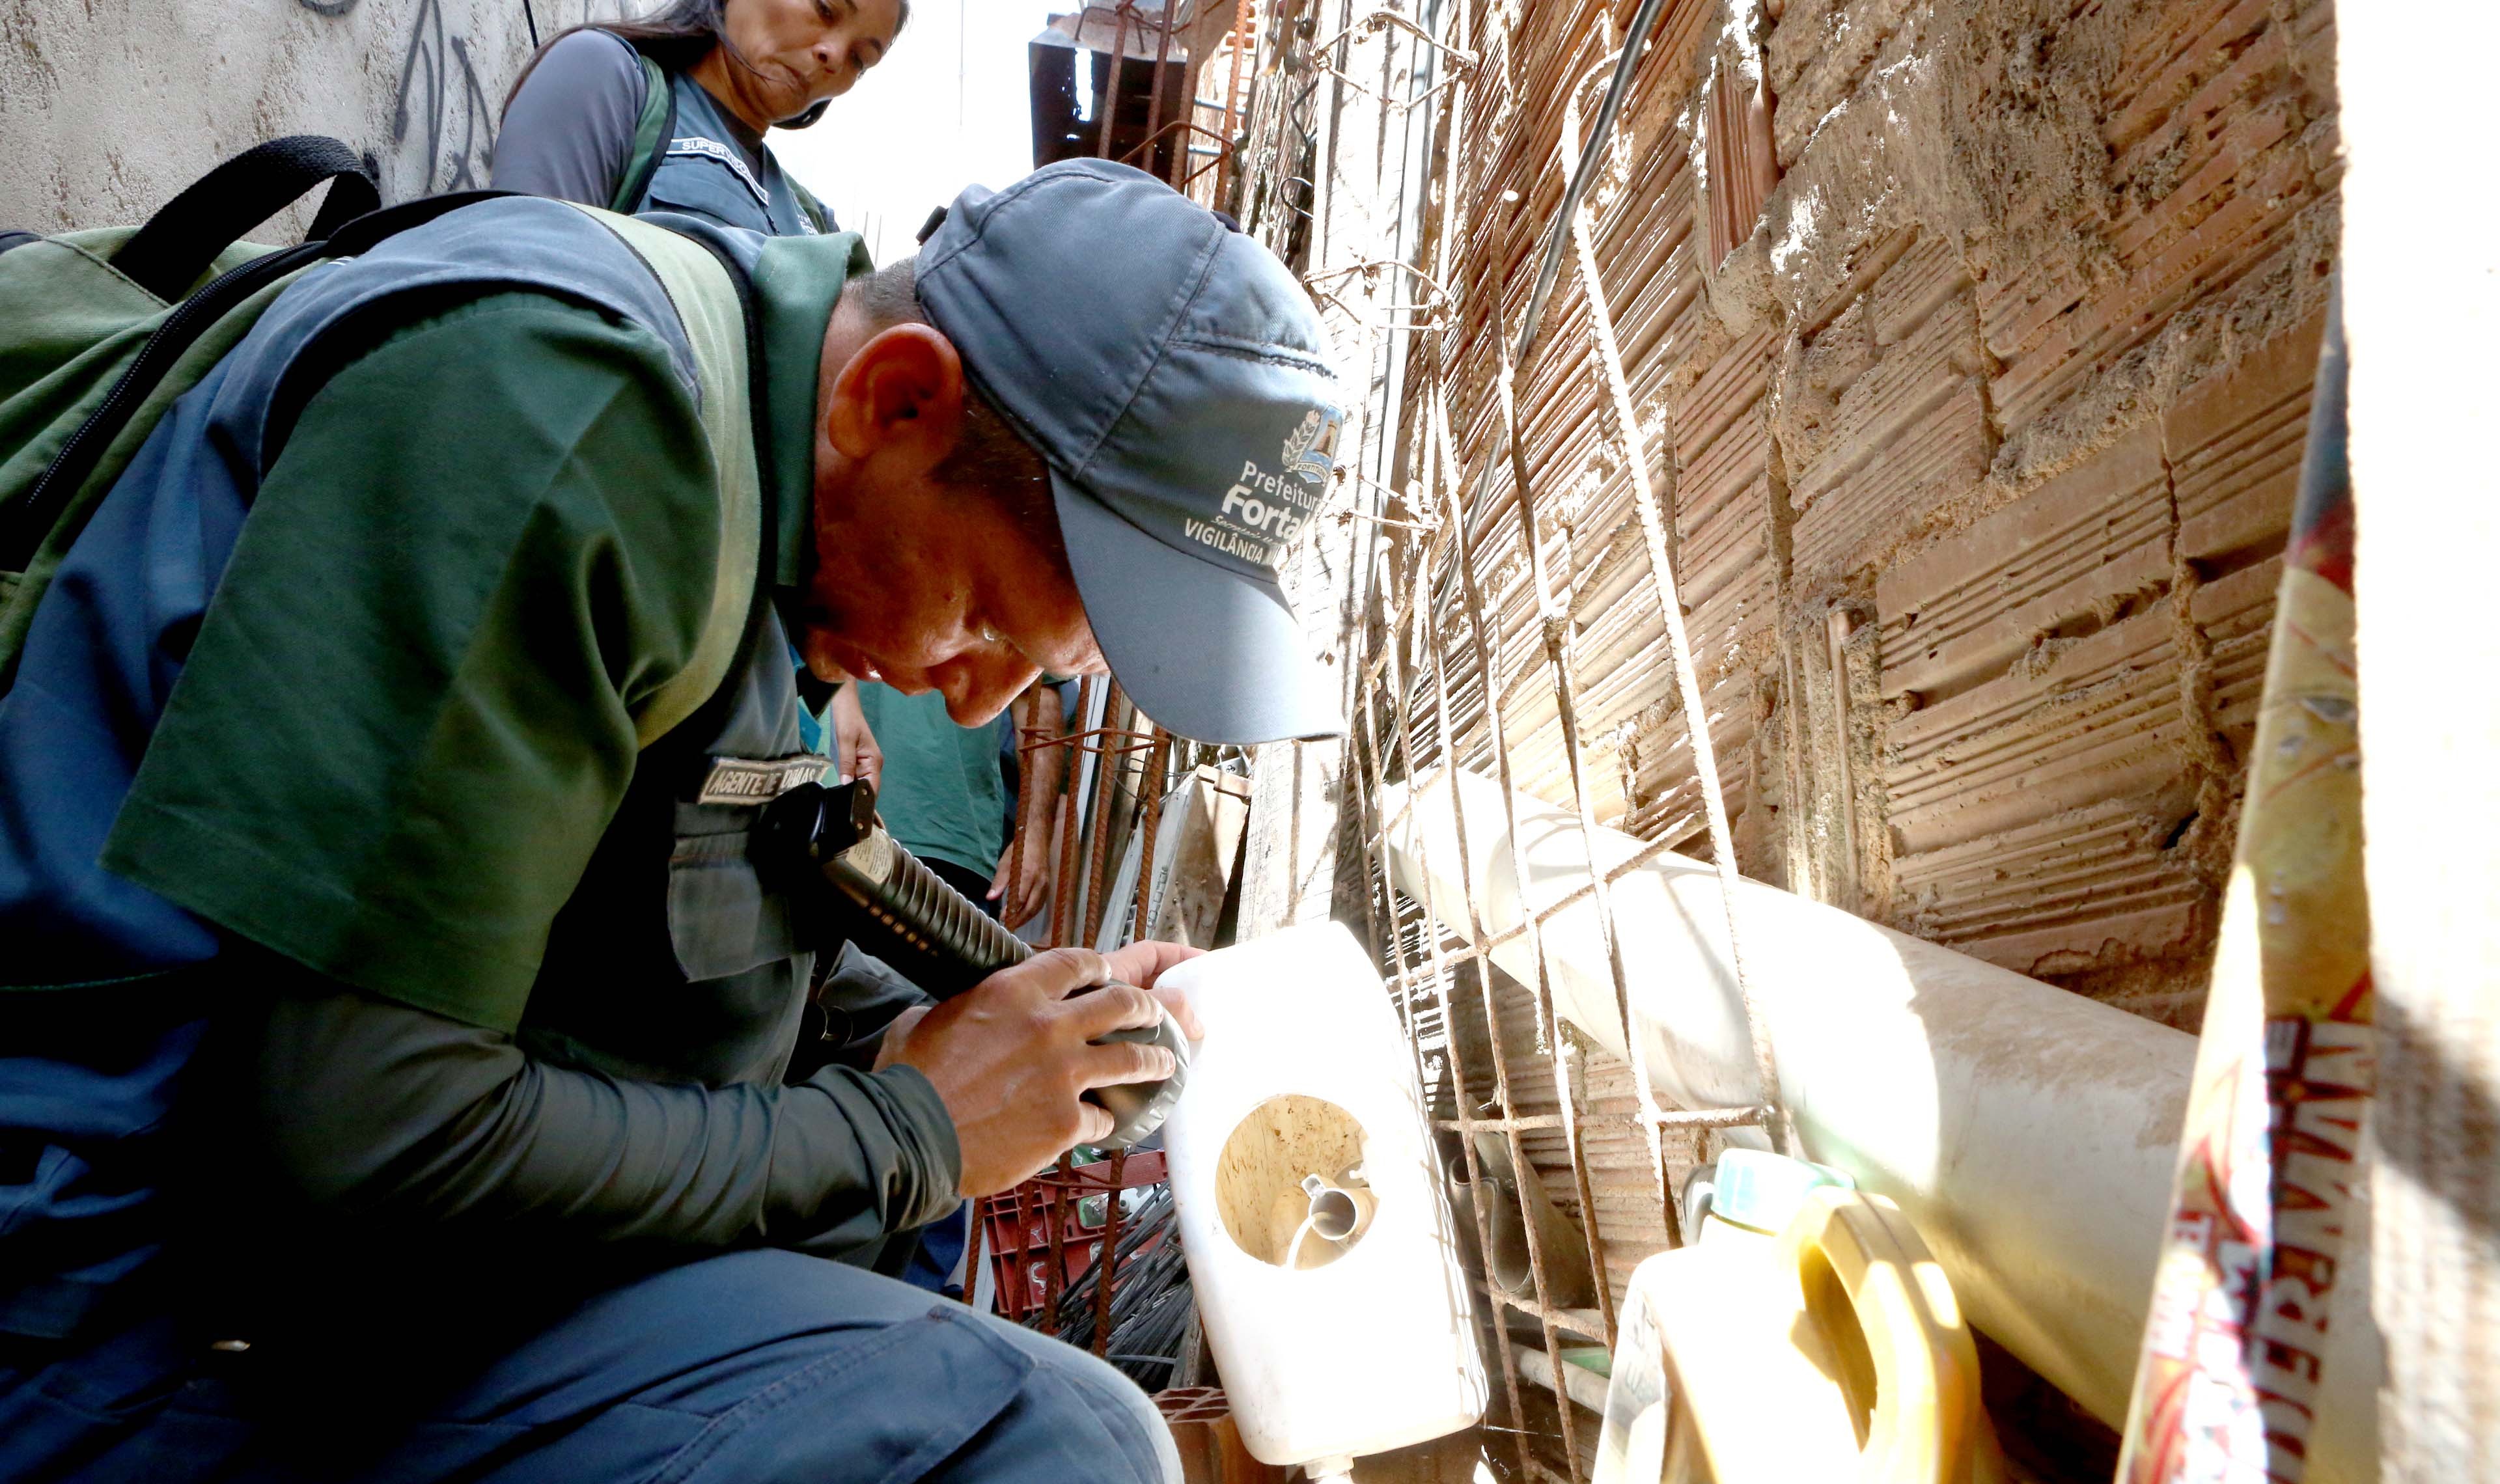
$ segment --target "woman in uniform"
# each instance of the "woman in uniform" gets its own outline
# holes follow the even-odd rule
[[[806,128],[888,52],[908,17],[908,0],[673,0],[646,18],[574,27],[540,49],[524,67],[508,100],[494,156],[493,186],[627,212],[671,211],[773,236],[838,231],[834,215],[783,172],[764,139],[768,127]],[[827,692],[800,668],[806,745],[835,756],[840,775],[878,778],[883,759],[854,694]]]
[[[806,128],[886,54],[908,17],[908,0],[671,0],[646,19],[574,27],[539,49],[525,66],[508,101],[494,158],[493,186],[629,212],[672,210],[775,236],[835,231],[833,216],[782,171],[764,139],[769,127]]]

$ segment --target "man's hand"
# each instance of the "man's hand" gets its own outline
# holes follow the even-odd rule
[[[1019,837],[1010,840],[1001,856],[987,894],[989,900],[1000,903],[1000,918],[1010,929],[1029,921],[1041,909],[1051,886],[1054,874],[1053,852],[1043,841],[1026,840],[1020,871],[1010,889],[1009,874],[1015,870]]]
[[[913,1029],[929,1012],[933,1006],[915,1005],[904,1009],[889,1023],[880,1039],[872,1070],[879,1072],[899,1060],[903,1049]]]
[[[916,1068],[932,1081],[955,1122],[962,1155],[962,1192],[970,1197],[998,1193],[1029,1178],[1075,1143],[1102,1140],[1114,1125],[1108,1110],[1081,1100],[1089,1088],[1167,1078],[1175,1069],[1170,1053],[1159,1047],[1124,1042],[1089,1044],[1113,1031],[1153,1026],[1175,999],[1148,992],[1156,976],[1196,951],[1169,944],[1140,942],[1107,957],[1079,947],[1048,950],[935,1007],[908,1030],[894,1060]],[[1186,1034],[1196,1037],[1196,1022],[1183,1004],[1172,1009]]]
[[[844,682],[836,693],[829,707],[829,717],[835,737],[835,758],[838,777],[866,779],[873,790],[881,786],[882,753],[865,717],[856,690],[860,681]]]
[[[1148,940],[1130,943],[1108,957],[1114,976],[1122,981],[1147,988],[1178,1024],[1186,1039],[1194,1043],[1203,1039],[1203,1029],[1188,1004],[1185,990],[1161,985],[1161,976],[1170,969],[1205,953],[1205,949],[1168,942]]]

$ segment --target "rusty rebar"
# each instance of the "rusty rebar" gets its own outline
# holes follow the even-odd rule
[[[1103,1226],[1096,1262],[1095,1322],[1091,1349],[1099,1357],[1107,1355],[1111,1329],[1112,1299],[1121,1215],[1121,1190],[1128,1151],[1122,1149],[1111,1152]]]
[[[1097,96],[1097,106],[1102,111],[1096,154],[1106,159],[1111,156],[1113,130],[1122,77],[1125,71],[1128,25],[1132,11],[1132,0],[1120,0],[1115,9],[1114,44],[1105,85]],[[1077,30],[1082,33],[1082,9]]]
[[[1168,63],[1171,39],[1172,6],[1175,0],[1164,0],[1158,15],[1158,45],[1156,60],[1149,79],[1149,98],[1146,127],[1146,146],[1149,149],[1161,131],[1164,68]],[[1186,164],[1186,148],[1176,151],[1175,167]],[[1150,152],[1139,167],[1152,175],[1152,157]]]
[[[1081,820],[1077,817],[1077,804],[1082,782],[1082,748],[1076,740],[1101,680],[1090,676],[1080,682],[1075,726],[1065,740],[1071,751],[1057,810],[1059,865],[1053,887],[1049,945],[1067,946],[1077,894]]]
[[[1029,843],[1025,827],[1037,804],[1033,795],[1037,755],[1033,744],[1039,741],[1040,726],[1018,723],[1011,709],[1010,718],[1018,740],[1017,754],[1018,785],[1015,818],[1010,822],[1011,830],[1006,889],[1002,893],[1002,904],[1007,915],[1013,915]],[[1040,707],[1039,681],[1024,698],[1028,706],[1027,722],[1037,722]],[[1006,922],[1010,931],[1022,925],[1017,922]]]
[[[1064,1283],[1066,1255],[1064,1224],[1067,1199],[1065,1179],[1073,1167],[1072,1152],[1062,1152],[1056,1165],[1062,1180],[1048,1183],[1043,1193],[1048,1259],[1044,1274],[1044,1290],[1041,1309],[1043,1333],[1055,1335],[1059,1332],[1058,1313],[1060,1297]]]
[[[1132,147],[1119,157],[1117,163],[1131,163],[1162,138],[1177,131],[1204,135],[1220,142],[1219,155],[1230,150],[1232,142],[1192,120],[1174,119],[1162,125],[1137,145]],[[1201,167],[1200,171],[1193,172],[1185,179],[1173,181],[1175,188],[1185,188],[1189,181],[1208,167]],[[1180,163],[1185,163],[1185,152]],[[1145,168],[1141,162],[1136,168]]]
[[[969,1306],[975,1302],[981,1264],[984,1259],[985,1221],[983,1201],[976,1199],[970,1203],[970,1229],[967,1236],[961,1301]]]
[[[1219,158],[1216,178],[1209,191],[1214,203],[1220,206],[1224,200],[1227,187],[1240,172],[1234,151],[1236,106],[1239,93],[1247,35],[1252,12],[1251,0],[1236,0],[1234,23],[1228,35],[1230,66],[1220,128],[1227,143],[1227,151]]]
[[[1495,659],[1486,639],[1478,577],[1452,483],[1441,485],[1453,505],[1451,524],[1454,557],[1468,605],[1469,626],[1487,689],[1489,728],[1505,788],[1511,773]],[[1614,1323],[1611,1298],[1576,1126],[1564,1125],[1566,1143],[1573,1151],[1574,1183],[1581,1194],[1584,1236],[1591,1248],[1593,1271],[1605,1341],[1612,1344]],[[1551,976],[1540,939],[1530,939],[1536,962],[1535,1001],[1538,1029],[1550,1050],[1562,1109],[1571,1109],[1566,1051],[1553,1009]],[[1505,1122],[1518,1116],[1506,1083],[1508,1059],[1488,956],[1478,954],[1473,961],[1487,1023],[1488,1042],[1495,1068],[1496,1105]],[[1485,931],[1483,907],[1473,874],[1463,810],[1454,810],[1458,861],[1471,936],[1481,939]],[[1550,1293],[1536,1223],[1524,1178],[1517,1183],[1532,1287],[1540,1305]],[[1457,755],[1445,664],[1433,665],[1443,771],[1455,768]],[[1575,1483],[1581,1475],[1576,1441],[1569,1426],[1566,1401],[1562,1431],[1566,1465]],[[1530,1169],[1518,1128],[1503,1129],[1515,1171]],[[1548,1355],[1560,1353],[1552,1320],[1540,1314]],[[1511,831],[1514,856],[1520,854],[1515,822]],[[1516,865],[1518,881],[1529,881],[1523,863]],[[1516,1374],[1506,1376],[1516,1394]],[[1505,1368],[1516,1367],[1505,1350]],[[1452,467],[1444,449],[1444,469]]]
[[[1132,940],[1144,940],[1149,927],[1150,886],[1154,865],[1154,855],[1170,743],[1170,735],[1156,724],[1147,764],[1147,776],[1144,782],[1142,815],[1136,831],[1140,840],[1139,870],[1133,900]]]
[[[1105,751],[1097,757],[1091,814],[1085,841],[1087,891],[1084,904],[1081,945],[1089,946],[1099,940],[1102,923],[1106,915],[1107,837],[1117,753]],[[1106,731],[1124,700],[1117,679],[1107,681],[1103,717]]]

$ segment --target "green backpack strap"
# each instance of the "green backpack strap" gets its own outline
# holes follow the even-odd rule
[[[815,231],[820,234],[829,234],[836,230],[833,216],[812,194],[804,187],[785,168],[782,172],[783,179]]]
[[[618,189],[609,204],[609,211],[630,214],[639,208],[674,136],[675,120],[675,95],[671,80],[660,64],[646,54],[637,53],[645,82],[645,91],[630,156]]]
[[[760,586],[764,521],[752,385],[753,371],[746,296],[731,269],[700,243],[659,225],[617,214],[580,208],[626,243],[653,270],[675,309],[694,353],[702,423],[713,456],[721,518],[714,587],[700,636],[686,666],[645,697],[635,712],[638,742],[645,747],[696,712],[726,681],[742,645]]]
[[[241,340],[297,274],[319,258],[358,251],[382,236],[475,196],[449,196],[375,212],[376,188],[347,146],[318,136],[292,136],[252,147],[215,168],[139,226],[44,236],[0,234],[0,690],[8,692],[33,613],[68,547],[168,406]],[[275,250],[236,240],[242,231],[324,181],[333,182],[306,246]]]

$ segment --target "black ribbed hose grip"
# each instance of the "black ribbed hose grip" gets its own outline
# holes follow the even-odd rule
[[[967,992],[994,973],[1033,957],[1034,949],[934,873],[876,824],[872,785],[857,780],[830,789],[811,782],[787,791],[767,807],[752,836],[751,852],[766,882],[790,895],[820,927],[810,936],[828,944],[847,938],[941,1000]],[[1188,1046],[1168,1015],[1156,1027],[1115,1032],[1100,1039],[1163,1044],[1174,1055],[1176,1072],[1165,1081],[1105,1087],[1086,1094],[1115,1116],[1110,1144],[1130,1145],[1158,1128],[1185,1083]]]
[[[826,878],[863,910],[889,917],[892,929],[908,937],[930,964],[932,973],[914,981],[942,998],[965,992],[995,972],[1028,960],[1035,950],[942,879],[905,848],[888,841],[883,849],[886,859],[883,880],[874,880],[850,864],[847,853],[825,868]]]

